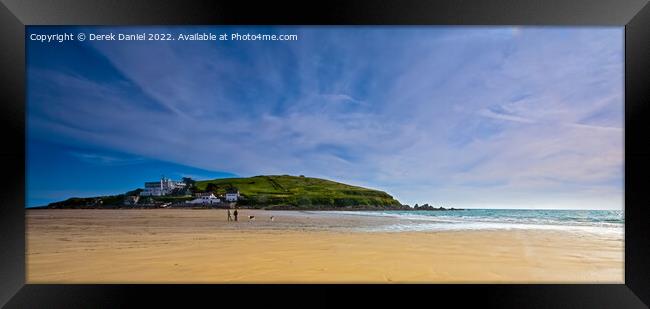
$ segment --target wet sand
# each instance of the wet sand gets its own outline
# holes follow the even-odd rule
[[[622,237],[550,230],[497,230],[397,232],[368,232],[398,222],[396,218],[310,212],[282,211],[240,210],[240,222],[226,222],[226,210],[157,209],[153,210],[27,210],[27,283],[392,283],[623,283],[624,247]],[[256,215],[256,221],[248,222],[247,215]]]

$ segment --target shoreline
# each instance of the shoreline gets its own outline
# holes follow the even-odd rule
[[[180,205],[163,207],[156,205],[129,206],[125,205],[103,206],[99,207],[95,206],[57,207],[43,206],[31,207],[25,208],[28,209],[38,210],[51,209],[96,209],[100,210],[105,209],[109,210],[120,209],[234,209],[258,210],[275,211],[456,211],[469,210],[461,208],[425,209],[403,208],[383,208],[379,206],[357,207],[324,207],[316,206],[309,208],[303,208],[292,206],[272,206],[256,208],[246,206],[234,208],[224,206],[220,207],[189,204],[185,204],[187,205],[179,206]]]

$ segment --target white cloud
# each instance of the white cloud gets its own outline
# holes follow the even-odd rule
[[[452,205],[551,205],[620,208],[623,151],[622,138],[622,46],[610,44],[622,39],[622,30],[605,29],[523,28],[518,27],[485,31],[481,28],[449,29],[413,28],[390,30],[309,28],[300,31],[300,44],[241,47],[235,55],[215,45],[202,45],[186,50],[175,44],[99,44],[94,47],[135,87],[160,108],[156,109],[135,100],[125,85],[118,83],[107,84],[59,72],[30,71],[30,78],[65,89],[74,89],[75,97],[34,90],[29,123],[30,129],[78,142],[90,143],[127,153],[207,169],[227,171],[243,175],[286,173],[323,177],[386,190],[407,204],[444,201]]]

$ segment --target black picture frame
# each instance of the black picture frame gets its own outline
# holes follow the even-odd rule
[[[126,307],[157,303],[186,305],[198,301],[216,305],[228,299],[242,302],[246,305],[285,305],[300,301],[301,306],[348,304],[340,298],[354,295],[353,302],[364,305],[379,304],[404,306],[417,301],[432,305],[447,303],[449,307],[478,306],[510,308],[646,308],[650,303],[650,226],[645,221],[650,218],[650,194],[646,193],[650,171],[650,139],[647,135],[650,129],[650,6],[646,0],[623,1],[619,0],[558,0],[426,1],[406,0],[306,1],[302,2],[282,1],[148,1],[72,0],[48,1],[2,0],[0,7],[0,123],[2,127],[0,204],[0,304],[10,308],[63,307],[67,308]],[[154,24],[239,24],[324,25],[328,24],[359,25],[587,25],[625,26],[625,284],[582,284],[412,285],[270,285],[25,285],[25,25],[150,25]]]

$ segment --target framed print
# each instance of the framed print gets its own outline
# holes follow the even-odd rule
[[[43,4],[6,1],[2,7],[3,121],[5,132],[2,278],[2,303],[9,307],[54,307],[136,306],[158,300],[183,304],[185,300],[239,299],[254,303],[316,302],[323,294],[353,296],[359,303],[417,301],[416,295],[434,295],[459,304],[505,307],[617,307],[644,308],[650,300],[646,197],[648,88],[650,9],[644,1],[497,2],[332,2],[315,4],[207,2],[67,2]]]

